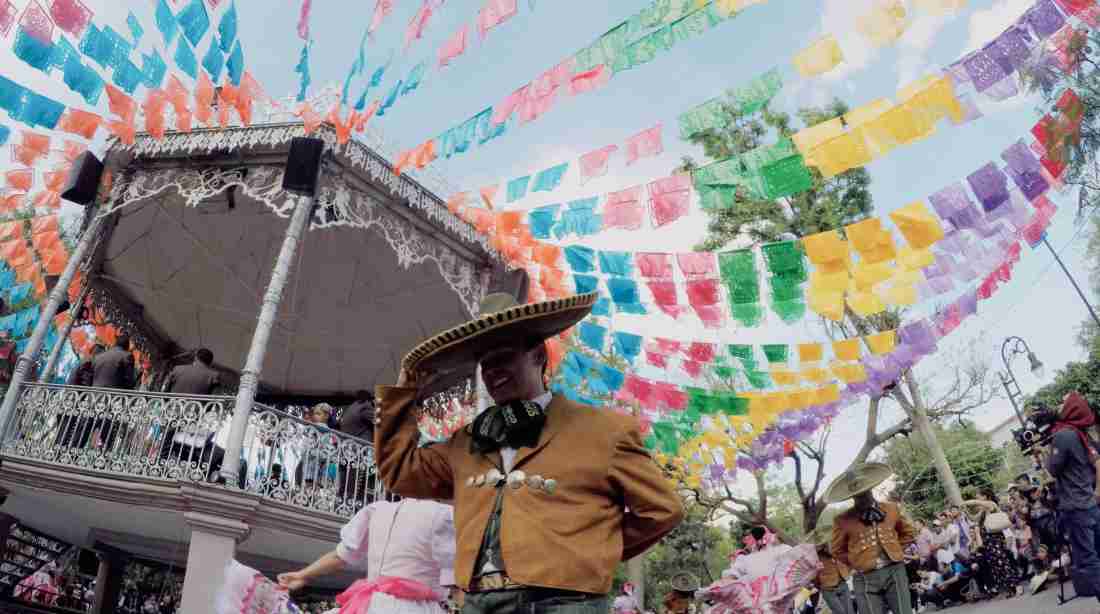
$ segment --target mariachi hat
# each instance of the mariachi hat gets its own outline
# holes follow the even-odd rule
[[[888,479],[893,473],[893,469],[882,463],[871,462],[858,465],[846,471],[832,482],[825,493],[826,500],[830,503],[838,503],[854,497],[859,494],[869,491]]]
[[[672,578],[670,582],[672,590],[683,593],[694,593],[700,589],[700,585],[699,581],[693,574],[683,572],[675,574]]]
[[[477,362],[478,356],[492,348],[522,340],[534,342],[542,341],[570,328],[589,314],[598,297],[598,293],[590,293],[520,305],[512,295],[504,293],[496,293],[486,296],[482,301],[477,318],[436,335],[418,345],[405,356],[402,366],[411,371],[427,371],[444,372]]]

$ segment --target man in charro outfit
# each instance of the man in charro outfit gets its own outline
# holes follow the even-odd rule
[[[834,521],[831,542],[831,552],[836,561],[851,569],[853,574],[853,589],[860,614],[883,614],[888,610],[896,614],[913,614],[903,550],[916,541],[916,530],[896,503],[875,501],[871,490],[890,477],[893,471],[886,465],[879,463],[865,463],[852,468],[834,480],[825,494],[829,503],[837,503],[853,498],[853,507],[840,514]]]
[[[402,496],[453,500],[457,542],[455,581],[467,591],[462,612],[473,614],[530,611],[551,614],[607,613],[614,569],[619,562],[641,554],[679,524],[684,514],[680,500],[644,447],[635,419],[571,402],[546,390],[548,356],[544,341],[576,324],[589,313],[596,299],[595,293],[523,305],[504,293],[486,296],[479,318],[429,339],[407,355],[397,387],[378,386],[375,439],[380,477],[388,489]],[[434,374],[478,364],[481,378],[495,404],[446,443],[419,447],[416,402]]]
[[[830,547],[832,536],[832,527],[825,527],[814,532],[814,541],[822,568],[818,573],[815,583],[820,592],[822,598],[832,614],[852,614],[852,604],[847,580],[850,575],[850,571],[847,566],[839,562],[831,554]]]

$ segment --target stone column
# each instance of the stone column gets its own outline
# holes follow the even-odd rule
[[[180,614],[208,614],[214,609],[214,598],[223,583],[226,566],[234,558],[236,544],[247,536],[250,530],[248,525],[237,520],[213,516],[199,512],[189,512],[184,516],[191,528],[191,532]]]
[[[99,614],[109,614],[117,609],[122,589],[125,569],[130,556],[123,552],[97,544],[99,561],[92,613]]]

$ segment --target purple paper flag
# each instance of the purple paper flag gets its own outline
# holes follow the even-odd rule
[[[1065,18],[1052,0],[1039,0],[1022,18],[1041,39],[1045,39],[1059,30],[1065,24]]]
[[[963,318],[976,314],[977,310],[977,295],[975,289],[969,289],[960,296],[957,303],[959,308],[959,311]]]
[[[1046,192],[1050,187],[1048,181],[1043,177],[1040,163],[1038,159],[1028,146],[1021,140],[1009,147],[1002,153],[1002,157],[1008,166],[1008,171],[1014,182],[1023,194],[1029,201]]]
[[[962,110],[962,116],[956,121],[953,117],[951,122],[955,125],[962,125],[983,117],[983,114],[969,94],[964,94],[957,97]]]
[[[1012,73],[1019,69],[1030,57],[1034,41],[1026,29],[1018,26],[1011,26],[990,44],[985,47],[986,52],[991,56],[1006,73]]]
[[[929,201],[941,218],[947,218],[955,212],[971,203],[969,196],[961,183],[956,182],[947,186],[933,194],[929,197]]]
[[[987,212],[993,211],[1008,201],[1009,197],[1007,186],[1008,178],[994,163],[990,162],[968,175],[967,180],[977,198],[982,203],[983,209]]]
[[[982,215],[975,205],[971,204],[955,212],[947,219],[956,229],[960,230],[973,228],[979,225],[982,221]]]
[[[984,91],[984,94],[991,99],[997,101],[1003,101],[1016,96],[1020,93],[1019,82],[1016,74],[1009,74],[1008,76],[994,83]]]
[[[955,286],[953,277],[954,273],[953,269],[950,275],[929,279],[929,283],[938,296],[954,290]]]
[[[899,336],[903,343],[913,348],[918,352],[925,355],[933,353],[936,348],[936,340],[927,321],[922,319],[913,322],[902,327],[899,332]]]
[[[970,54],[963,60],[963,64],[977,92],[983,92],[994,84],[1004,79],[1009,74],[984,50],[978,50]]]

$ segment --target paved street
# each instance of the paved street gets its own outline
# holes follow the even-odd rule
[[[1035,596],[1024,596],[1012,599],[992,602],[984,602],[973,605],[952,607],[942,611],[946,614],[1029,614],[1033,613],[1050,614],[1095,614],[1100,613],[1100,604],[1094,599],[1075,599],[1059,607],[1056,587],[1053,591],[1049,589]],[[938,612],[933,607],[923,611],[927,613]]]

